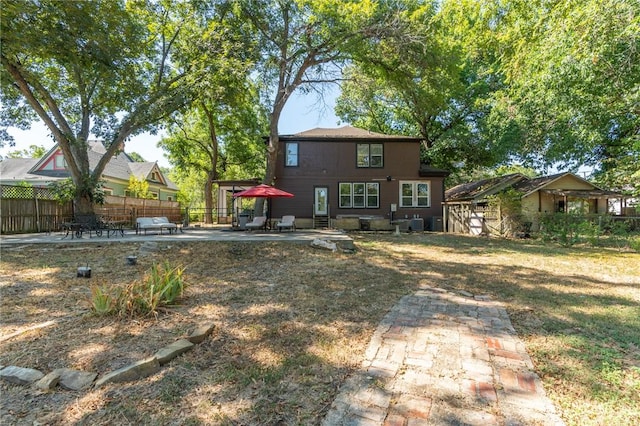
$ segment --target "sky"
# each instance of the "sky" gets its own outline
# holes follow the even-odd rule
[[[286,105],[281,116],[279,127],[280,134],[293,134],[318,127],[333,128],[343,126],[333,112],[338,89],[326,89],[324,101],[320,103],[316,94],[303,95],[294,93]],[[4,156],[11,151],[27,149],[32,145],[43,146],[48,150],[53,147],[54,143],[46,126],[41,122],[35,122],[29,131],[24,131],[14,128],[9,128],[8,132],[14,137],[16,146],[0,148],[0,155]],[[162,134],[153,135],[149,134],[142,134],[132,138],[126,144],[125,151],[129,153],[134,152],[138,153],[147,161],[157,161],[161,167],[170,167],[164,151],[156,145],[162,139]]]

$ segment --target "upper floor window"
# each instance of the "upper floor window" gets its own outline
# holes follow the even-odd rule
[[[357,167],[374,167],[379,168],[383,167],[383,144],[357,144]]]
[[[298,160],[298,143],[293,143],[289,142],[285,144],[285,166],[294,167],[299,165]]]
[[[423,181],[401,181],[400,184],[400,207],[430,207],[430,183]]]

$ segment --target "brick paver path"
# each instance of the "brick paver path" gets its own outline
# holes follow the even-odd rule
[[[485,296],[474,296],[470,294],[456,294],[424,285],[417,293],[405,297],[386,315],[373,336],[360,371],[346,381],[323,422],[323,426],[352,425],[418,426],[423,425],[563,425],[552,404],[546,396],[540,379],[533,371],[533,366],[524,346],[517,336],[505,309]]]

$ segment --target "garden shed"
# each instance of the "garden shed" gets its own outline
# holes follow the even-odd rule
[[[524,230],[515,228],[526,227],[525,231],[539,229],[539,219],[541,215],[554,213],[599,214],[607,214],[612,212],[612,201],[621,202],[620,211],[624,211],[625,196],[619,193],[603,189],[572,173],[562,173],[534,178],[530,178],[519,173],[507,175],[458,185],[446,191],[443,206],[443,214],[446,232],[459,233],[467,233],[475,235],[486,234],[513,234]],[[490,201],[499,194],[503,194],[508,191],[515,195],[519,202],[519,210],[516,214],[502,211],[499,205]]]

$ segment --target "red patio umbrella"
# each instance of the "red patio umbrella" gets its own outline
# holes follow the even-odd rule
[[[258,198],[266,198],[285,197],[289,198],[295,196],[290,193],[265,184],[261,184],[259,185],[233,194],[233,197]]]
[[[271,198],[276,198],[280,197],[285,198],[289,198],[294,197],[294,194],[287,192],[265,184],[261,184],[243,191],[238,192],[232,195],[235,198],[243,197],[246,198],[265,198],[269,199],[269,205]],[[267,217],[269,217],[271,212],[270,204],[267,213]]]

